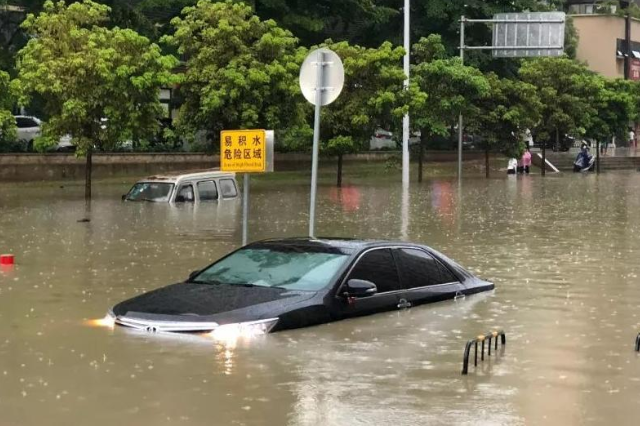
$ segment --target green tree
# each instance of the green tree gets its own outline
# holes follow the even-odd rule
[[[524,140],[526,130],[534,127],[540,119],[540,113],[542,109],[542,104],[536,93],[536,89],[533,85],[516,80],[502,79],[490,72],[486,76],[490,89],[489,95],[478,101],[479,114],[475,117],[475,123],[471,126],[482,139],[482,145],[485,151],[485,168],[486,176],[489,177],[489,153],[492,151],[501,153],[511,158],[521,158],[525,147]]]
[[[337,186],[341,186],[343,157],[345,154],[357,152],[368,142],[377,128],[394,130],[406,109],[406,96],[403,86],[405,75],[401,66],[404,50],[387,42],[382,44],[379,48],[366,48],[344,42],[336,43],[329,41],[324,45],[338,54],[343,62],[345,73],[345,84],[342,92],[336,101],[322,110],[321,127],[321,150],[326,154],[338,156]]]
[[[595,99],[595,107],[597,111],[592,118],[586,132],[589,137],[594,138],[598,143],[610,139],[614,136],[619,140],[624,141],[627,136],[627,132],[629,125],[635,118],[636,114],[638,83],[627,80],[618,79],[614,80],[609,80],[598,75],[595,78],[600,87],[600,89]]]
[[[344,40],[352,44],[359,44],[367,46],[375,46],[389,39],[380,36],[381,29],[386,36],[390,20],[399,15],[398,10],[400,3],[396,2],[375,0],[253,0],[252,5],[257,14],[266,19],[274,19],[283,27],[288,29],[301,38],[303,45],[307,46],[322,43],[325,39]],[[370,39],[375,37],[375,43]]]
[[[11,96],[9,88],[9,74],[1,70],[0,71],[0,153],[4,149],[8,149],[8,145],[14,141],[16,137],[16,125],[15,120],[11,112],[13,105],[13,99]]]
[[[413,56],[418,63],[412,67],[411,75],[414,83],[423,96],[417,96],[413,88],[410,102],[413,128],[420,131],[421,137],[418,159],[419,163],[418,174],[418,180],[422,181],[423,150],[428,141],[436,135],[444,136],[448,134],[450,129],[462,114],[469,120],[478,115],[477,102],[489,93],[489,86],[485,78],[477,68],[463,65],[458,58],[445,58],[445,50],[439,35],[433,34],[426,38],[422,38],[413,47]]]
[[[297,39],[288,31],[281,28],[272,20],[262,21],[246,5],[229,1],[216,3],[208,0],[200,0],[196,6],[185,8],[182,17],[175,18],[172,22],[176,33],[165,38],[167,42],[177,47],[180,54],[186,58],[186,69],[180,89],[180,95],[184,101],[180,111],[179,127],[192,135],[201,130],[207,130],[210,141],[219,142],[219,132],[224,129],[263,128],[276,130],[278,140],[294,139],[300,135],[308,135],[309,127],[306,123],[307,106],[300,93],[298,78],[300,66],[307,50],[298,47]]]
[[[43,137],[35,142],[39,149],[55,144],[62,135],[71,134],[79,155],[86,155],[86,177],[85,196],[89,201],[91,193],[92,154],[94,150],[112,149],[119,142],[152,134],[158,126],[157,118],[163,113],[158,98],[160,88],[175,83],[175,78],[171,71],[178,61],[172,56],[163,56],[158,46],[129,29],[109,28],[101,26],[108,19],[109,7],[88,0],[67,5],[63,2],[45,2],[43,11],[37,15],[29,14],[22,27],[33,37],[19,53],[18,76],[12,83],[22,105],[27,105],[32,96],[39,95],[45,100],[44,108],[49,118],[43,127]]]
[[[534,135],[536,139],[543,143],[543,157],[546,157],[546,147],[553,139],[558,146],[563,135],[583,135],[598,112],[596,107],[598,94],[602,86],[600,80],[582,64],[565,57],[558,58],[542,58],[524,61],[520,72],[521,80],[536,87],[538,95],[542,103],[541,120],[534,130]]]

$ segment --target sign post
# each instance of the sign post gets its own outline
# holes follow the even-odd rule
[[[314,236],[316,198],[317,194],[317,177],[320,131],[321,107],[329,104],[335,100],[341,92],[344,82],[344,68],[341,60],[335,52],[325,48],[321,48],[309,53],[302,65],[300,72],[300,84],[301,90],[306,99],[315,106],[314,117],[314,129],[312,155],[312,168],[309,219],[309,237]]]
[[[494,15],[493,19],[469,19],[462,16],[460,20],[460,58],[464,62],[464,50],[491,50],[494,57],[555,57],[560,56],[564,53],[566,16],[564,12],[524,12],[522,13],[503,13]],[[481,23],[493,26],[492,46],[465,46],[465,24]],[[460,113],[458,128],[458,178],[461,179],[462,173],[463,119]],[[543,145],[543,162],[542,175],[545,175],[546,165],[546,145]]]
[[[248,240],[248,226],[250,173],[273,172],[273,156],[274,132],[262,130],[222,130],[220,139],[221,151],[220,162],[222,171],[244,173],[243,186],[243,213],[242,236],[242,246],[246,245]]]

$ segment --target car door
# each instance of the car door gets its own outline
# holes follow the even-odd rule
[[[336,295],[338,302],[340,317],[350,317],[397,309],[400,303],[405,297],[405,292],[401,285],[397,266],[390,248],[377,248],[365,251],[355,262],[346,276]],[[347,282],[352,279],[366,280],[375,284],[377,288],[376,294],[366,297],[356,298],[345,296],[345,287]]]
[[[440,261],[422,248],[394,248],[394,256],[397,261],[402,284],[406,291],[406,297],[409,304],[415,305],[447,299],[455,297],[458,292],[462,292],[463,288],[458,278]]]

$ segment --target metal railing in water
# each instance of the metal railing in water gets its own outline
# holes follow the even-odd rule
[[[485,335],[480,335],[473,339],[467,342],[464,353],[462,375],[467,375],[468,373],[469,359],[472,347],[475,347],[474,360],[474,366],[477,366],[478,362],[478,344],[481,343],[481,361],[484,361],[485,349],[485,342],[488,342],[488,356],[491,356],[491,351],[492,343],[494,346],[494,350],[497,351],[498,345],[498,337],[500,337],[502,346],[506,345],[506,336],[504,331],[494,331]],[[635,347],[638,347],[638,340],[640,340],[640,333]]]

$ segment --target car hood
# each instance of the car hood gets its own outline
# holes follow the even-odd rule
[[[285,306],[297,303],[311,298],[316,292],[295,291],[283,289],[256,286],[248,287],[237,285],[214,285],[194,283],[178,283],[140,295],[120,303],[111,309],[118,323],[143,329],[151,323],[164,322],[175,325],[175,330],[203,330],[212,329],[210,325],[249,321],[277,317]],[[183,327],[177,324],[182,323]]]

